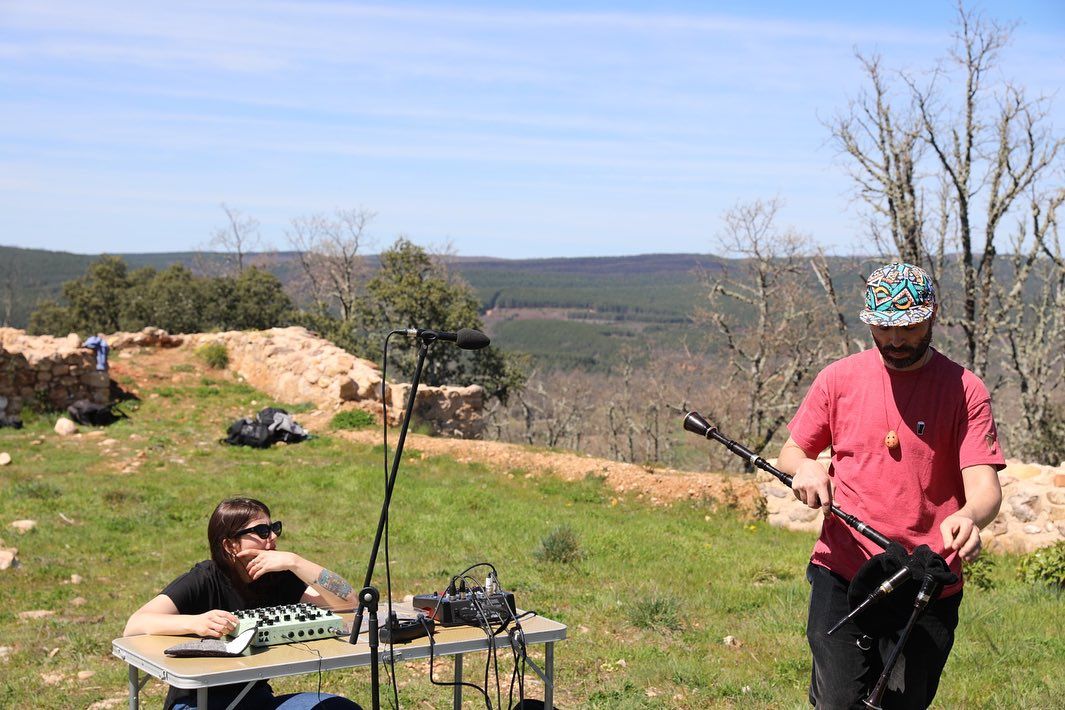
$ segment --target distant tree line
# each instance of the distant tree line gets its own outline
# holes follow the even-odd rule
[[[62,284],[62,301],[47,300],[41,303],[31,315],[28,330],[34,334],[64,335],[73,331],[81,334],[139,330],[147,326],[158,327],[173,333],[185,333],[224,330],[262,329],[287,324],[293,317],[293,304],[274,275],[256,267],[247,268],[232,276],[206,277],[195,275],[183,265],[173,265],[162,270],[147,267],[130,271],[122,258],[117,256],[104,256],[90,265],[85,275]]]

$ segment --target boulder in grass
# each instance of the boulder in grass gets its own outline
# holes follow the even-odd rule
[[[0,466],[4,466],[10,464],[12,460],[11,455],[7,452],[0,452]]]
[[[37,521],[27,519],[25,520],[19,520],[13,521],[10,525],[20,534],[24,534],[34,529],[37,525]]]
[[[61,436],[69,436],[75,434],[78,430],[77,425],[71,420],[65,417],[60,417],[57,421],[54,428],[55,433]]]
[[[17,554],[18,552],[17,548],[8,548],[0,547],[0,570],[5,570],[18,564]]]

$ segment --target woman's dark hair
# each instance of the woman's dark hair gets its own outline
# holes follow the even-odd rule
[[[252,520],[261,516],[270,517],[270,511],[266,504],[255,499],[243,497],[222,500],[211,514],[208,525],[208,538],[211,557],[215,564],[235,580],[239,580],[239,575],[235,574],[232,559],[224,547],[224,541],[232,537],[234,533],[243,528]]]

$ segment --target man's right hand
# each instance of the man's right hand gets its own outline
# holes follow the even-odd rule
[[[792,483],[792,489],[796,498],[811,508],[824,508],[826,515],[832,503],[831,479],[827,469],[821,464],[815,460],[805,459],[797,466]]]

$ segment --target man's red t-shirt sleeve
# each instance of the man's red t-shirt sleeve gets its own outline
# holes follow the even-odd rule
[[[791,437],[809,457],[814,458],[831,444],[829,397],[828,387],[829,371],[824,369],[815,379],[801,405],[788,425]]]
[[[1005,468],[1004,456],[999,442],[988,391],[982,383],[976,382],[966,389],[968,415],[967,420],[959,423],[958,439],[960,443],[959,450],[959,468],[963,469],[974,465],[992,465],[997,471]]]

